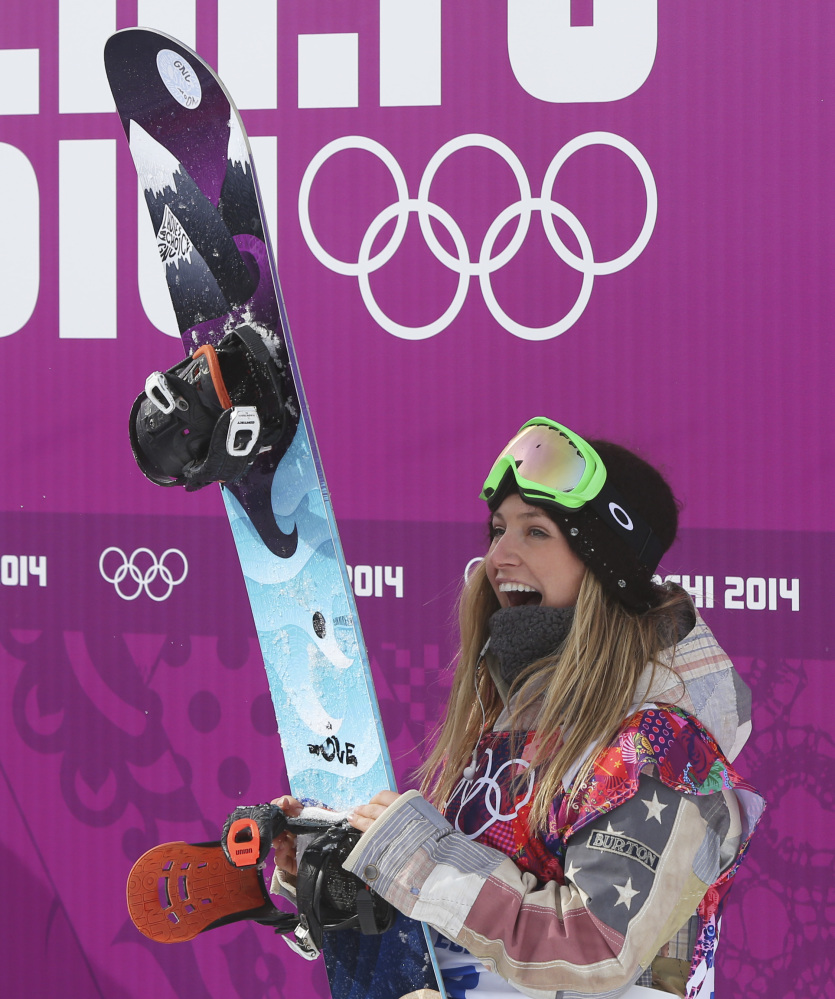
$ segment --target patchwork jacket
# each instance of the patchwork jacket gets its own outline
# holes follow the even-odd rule
[[[530,997],[616,996],[636,981],[655,982],[688,997],[709,996],[718,927],[724,899],[765,803],[736,772],[725,753],[738,753],[750,727],[748,691],[700,618],[650,690],[646,689],[616,739],[596,758],[573,807],[563,792],[551,804],[546,832],[532,834],[527,818],[537,779],[529,765],[536,733],[510,735],[507,711],[479,744],[475,777],[459,781],[443,815],[414,791],[401,795],[362,838],[344,864],[407,915],[425,921]],[[580,760],[562,782],[569,789],[584,761]],[[726,744],[726,752],[703,721],[710,720]]]

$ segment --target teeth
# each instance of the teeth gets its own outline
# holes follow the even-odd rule
[[[500,592],[521,592],[536,593],[538,591],[531,587],[524,584],[516,583],[500,583],[499,588]]]

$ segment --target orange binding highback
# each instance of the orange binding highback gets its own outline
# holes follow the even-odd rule
[[[270,916],[278,914],[267,893],[260,872],[255,867],[243,869],[230,865],[219,843],[199,844],[172,842],[154,847],[137,860],[130,872],[127,884],[127,904],[131,920],[144,935],[158,942],[172,943],[190,940],[206,929],[242,919],[270,920]]]

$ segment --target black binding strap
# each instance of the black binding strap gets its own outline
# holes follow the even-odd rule
[[[321,951],[323,933],[355,928],[368,936],[386,932],[394,922],[395,910],[386,900],[372,891],[359,878],[343,869],[342,864],[360,837],[360,832],[343,821],[318,834],[305,849],[300,860],[296,889],[299,914],[305,918],[312,943]]]
[[[130,437],[135,459],[146,478],[161,486],[183,486],[191,492],[213,482],[234,482],[245,474],[261,452],[281,441],[289,423],[280,385],[280,370],[266,340],[250,326],[242,325],[226,335],[215,348],[205,346],[164,373],[156,372],[147,378],[145,391],[134,402],[130,417]]]

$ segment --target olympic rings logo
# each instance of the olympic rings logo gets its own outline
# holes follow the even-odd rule
[[[595,276],[612,274],[625,268],[641,254],[652,236],[657,216],[658,199],[654,176],[645,158],[633,144],[613,132],[588,132],[569,141],[555,154],[545,173],[539,197],[532,196],[530,183],[520,160],[507,145],[492,136],[476,133],[459,136],[444,144],[429,161],[420,180],[417,199],[410,197],[405,176],[397,160],[384,145],[364,136],[346,136],[329,142],[313,157],[304,174],[299,191],[299,218],[304,238],[317,259],[335,273],[356,277],[365,306],[378,324],[390,334],[410,341],[433,337],[448,327],[463,307],[472,277],[478,278],[484,300],[496,322],[516,337],[537,342],[559,336],[577,322],[589,302]],[[594,145],[612,146],[625,154],[638,169],[646,190],[646,215],[641,230],[632,245],[617,258],[596,261],[589,237],[578,218],[552,196],[559,172],[574,152]],[[347,149],[366,150],[379,158],[391,172],[399,200],[376,215],[363,236],[356,263],[337,259],[326,251],[313,231],[309,208],[311,188],[318,171],[334,154]],[[491,275],[513,259],[524,241],[534,212],[538,210],[548,242],[559,258],[582,276],[581,288],[574,304],[560,320],[544,327],[525,326],[509,317],[497,301],[491,283]],[[453,152],[470,147],[483,147],[496,153],[510,166],[519,189],[519,199],[498,214],[484,236],[477,260],[472,260],[462,230],[448,213],[430,200],[431,185],[439,167]],[[403,326],[386,315],[374,300],[369,276],[389,261],[401,245],[411,213],[417,213],[422,235],[433,256],[460,278],[451,304],[438,319],[424,326]],[[555,217],[565,223],[578,242],[579,256],[563,243],[553,222]],[[436,219],[446,230],[455,246],[455,256],[445,249],[434,234],[430,219]],[[502,251],[492,256],[499,233],[514,219],[518,219],[513,236]],[[372,256],[373,243],[387,222],[397,220],[387,244]]]
[[[168,548],[159,559],[149,548],[138,548],[128,557],[119,547],[111,546],[103,551],[99,560],[99,572],[106,581],[113,584],[118,594],[123,600],[130,601],[135,599],[144,591],[149,598],[158,602],[166,600],[176,586],[184,581],[188,573],[189,566],[185,555],[176,548]],[[171,556],[181,561],[181,573],[176,579],[166,563]],[[117,556],[122,561],[111,575],[105,570],[105,563],[110,555]],[[151,588],[157,579],[161,580],[162,587]],[[128,581],[128,593],[124,590],[122,584]],[[114,559],[110,559],[111,567]]]

